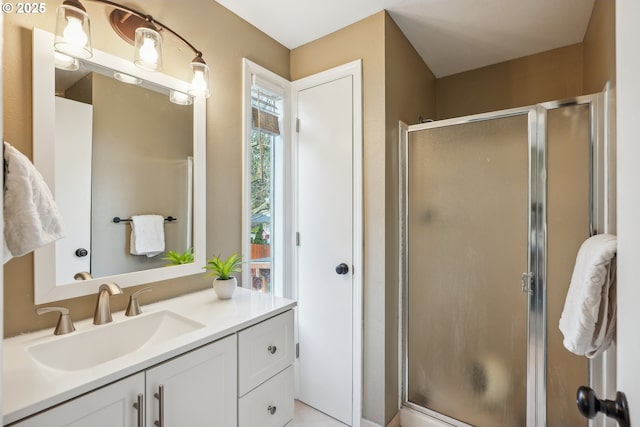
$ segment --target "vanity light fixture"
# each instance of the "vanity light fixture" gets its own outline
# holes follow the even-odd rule
[[[113,74],[116,79],[124,83],[136,85],[143,83],[141,79],[121,72],[115,71]]]
[[[175,104],[182,105],[190,105],[194,102],[191,96],[182,92],[181,92],[174,90],[170,90],[170,101]]]
[[[55,67],[61,69],[71,71],[77,71],[79,68],[79,61],[78,59],[62,53],[55,51],[54,54],[54,63]]]
[[[210,97],[210,91],[209,68],[202,57],[202,52],[173,30],[150,16],[129,7],[106,0],[89,0],[109,5],[114,8],[109,17],[110,23],[116,33],[127,42],[135,46],[134,64],[140,68],[150,71],[159,71],[162,67],[162,32],[166,31],[177,38],[193,50],[195,56],[191,63],[193,78],[188,94],[194,97]],[[92,57],[89,17],[84,7],[79,0],[64,0],[62,4],[58,7],[54,47],[56,51],[74,58],[86,59]]]

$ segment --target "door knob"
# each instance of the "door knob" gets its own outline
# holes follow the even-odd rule
[[[346,275],[349,271],[349,267],[346,263],[342,263],[337,266],[336,267],[336,273],[340,275]]]
[[[84,257],[88,255],[88,250],[84,248],[79,248],[75,251],[75,255],[78,257]]]
[[[618,423],[619,427],[630,427],[630,423],[628,405],[625,394],[621,392],[616,392],[616,401],[608,400],[602,400],[598,398],[594,390],[585,386],[580,386],[577,391],[577,405],[580,412],[584,417],[591,419],[595,417],[599,411],[607,416],[615,419]]]

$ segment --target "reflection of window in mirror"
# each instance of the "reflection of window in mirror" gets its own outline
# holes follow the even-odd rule
[[[252,74],[250,86],[250,99],[245,99],[245,104],[251,107],[245,109],[245,113],[250,115],[245,122],[251,125],[246,133],[245,150],[247,154],[245,158],[246,165],[245,186],[248,194],[245,211],[245,225],[248,229],[245,233],[246,242],[244,246],[246,266],[243,285],[257,291],[282,295],[286,292],[284,288],[285,274],[285,213],[286,195],[285,174],[287,159],[285,143],[288,126],[285,122],[286,94],[285,90],[274,83],[272,74],[264,71],[259,76]]]

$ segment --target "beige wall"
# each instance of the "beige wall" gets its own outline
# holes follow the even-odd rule
[[[615,87],[615,61],[616,57],[615,48],[615,0],[596,0],[587,31],[586,32],[583,43],[583,93],[588,94],[602,91],[607,81],[610,81],[613,87]]]
[[[437,79],[437,119],[443,119],[534,104],[578,95],[582,94],[582,43],[545,52]]]
[[[596,0],[592,14],[583,42],[541,53],[437,79],[437,119],[443,119],[527,105],[602,91],[608,80],[615,89],[615,0]]]
[[[246,57],[289,79],[289,50],[212,0],[192,0],[187,7],[178,7],[170,0],[159,0],[149,4],[140,0],[135,0],[127,4],[152,14],[156,19],[169,25],[203,51],[203,57],[211,68],[212,95],[207,104],[207,254],[241,251],[241,161],[242,143],[241,128],[242,58]],[[55,5],[47,3],[47,11],[44,15],[10,14],[4,16],[3,98],[4,138],[30,158],[32,154],[31,28],[35,26],[53,32],[55,20]],[[10,261],[4,267],[4,336],[55,326],[55,316],[36,316],[33,301],[33,256],[30,254]],[[94,48],[124,57],[132,56],[132,48],[116,36],[108,26],[103,5],[87,1],[85,5],[92,19],[92,40]],[[190,69],[188,64],[194,55],[172,38],[165,36],[164,60],[166,73],[188,80]],[[146,301],[163,299],[209,286],[209,280],[204,280],[201,275],[153,284],[154,292],[147,297]],[[92,316],[95,302],[93,297],[83,297],[65,301],[61,304],[70,308],[74,320]],[[112,304],[113,310],[124,310],[129,295],[136,288],[128,288],[123,296],[113,298]]]
[[[398,185],[398,136],[400,120],[408,124],[418,123],[420,117],[435,117],[435,102],[436,78],[409,42],[388,13],[385,20],[385,100],[386,118],[385,205],[385,329],[385,414],[384,425],[388,424],[397,411],[399,389],[397,375],[399,364],[397,347],[398,343],[398,323],[400,319],[398,308],[399,282],[399,234],[398,223],[399,219],[398,202],[399,198]]]

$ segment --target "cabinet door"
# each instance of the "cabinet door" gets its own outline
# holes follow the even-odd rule
[[[162,427],[235,427],[237,422],[237,388],[236,384],[237,362],[237,337],[233,335],[186,354],[148,370],[146,379],[147,411],[147,425],[151,426],[162,417]]]
[[[67,402],[13,425],[17,427],[125,427],[143,427],[144,423],[138,425],[138,413],[134,405],[137,401],[138,395],[144,393],[145,383],[144,373],[140,373],[114,383]]]

